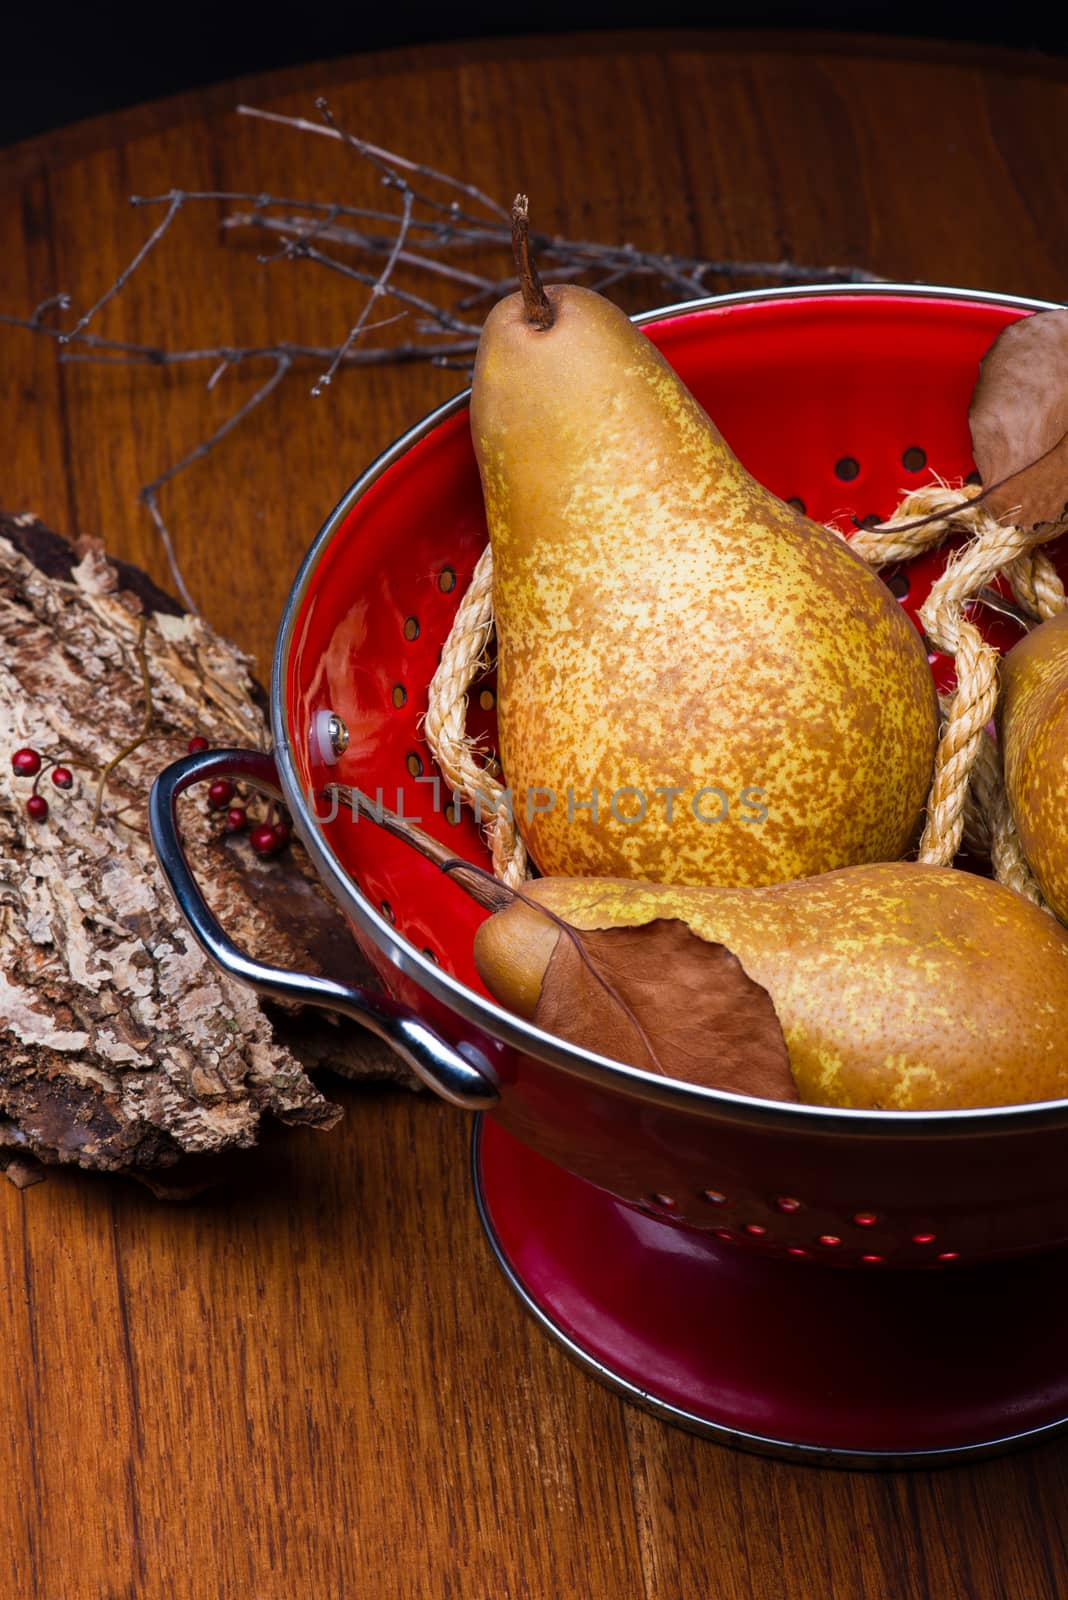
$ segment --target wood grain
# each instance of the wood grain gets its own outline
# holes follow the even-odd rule
[[[534,1597],[898,1600],[1054,1600],[1068,1589],[1061,1511],[1068,1488],[1068,1445],[978,1467],[911,1476],[822,1473],[740,1456],[665,1428],[587,1381],[524,1320],[481,1242],[467,1180],[467,1128],[460,1115],[422,1096],[338,1088],[349,1115],[333,1134],[273,1134],[231,1193],[182,1207],[163,1206],[132,1184],[61,1172],[26,1192],[0,1187],[0,1288],[7,1336],[0,1371],[0,1433],[7,1464],[0,1504],[2,1590],[37,1600],[202,1600],[206,1597]],[[369,138],[459,171],[500,196],[528,187],[541,225],[663,249],[863,264],[885,275],[1064,298],[1068,239],[1062,139],[1068,96],[1063,65],[985,51],[833,39],[684,34],[526,42],[392,53],[207,91],[44,137],[0,161],[0,309],[21,312],[58,287],[86,305],[137,246],[146,224],[124,197],[179,185],[371,196],[370,179],[339,150],[229,115],[239,98],[305,112],[318,91]],[[349,377],[316,403],[297,377],[205,467],[181,480],[165,500],[189,581],[211,620],[266,660],[294,566],[339,493],[380,448],[456,387],[455,374],[401,368]],[[189,374],[60,368],[44,342],[3,329],[3,502],[71,531],[98,532],[166,583],[166,567],[136,498],[138,486],[190,445],[251,380],[233,375],[210,397]],[[353,320],[346,286],[289,263],[251,270],[249,246],[218,239],[215,216],[192,211],[99,323],[116,338],[145,339],[164,327],[175,344],[290,334],[330,342]]]

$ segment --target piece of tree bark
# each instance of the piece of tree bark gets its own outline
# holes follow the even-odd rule
[[[127,564],[110,560],[95,541],[74,548],[30,516],[0,516],[0,1153],[109,1170],[172,1165],[182,1157],[250,1146],[266,1111],[286,1122],[330,1127],[341,1114],[310,1081],[306,1069],[327,1066],[351,1076],[412,1080],[388,1048],[350,1022],[261,1004],[250,990],[229,980],[204,957],[186,928],[155,861],[147,832],[147,796],[153,777],[199,733],[214,745],[267,746],[263,699],[246,658]],[[181,802],[186,850],[213,909],[239,945],[277,964],[364,981],[368,971],[349,931],[296,844],[279,857],[261,861],[196,794]],[[13,774],[10,754],[25,744],[72,769],[73,787],[60,791],[45,772],[36,784],[50,808],[44,823],[26,813],[33,780]],[[140,732],[145,712],[141,654],[151,680],[152,719],[148,738],[107,777],[99,820],[93,818],[100,772]]]

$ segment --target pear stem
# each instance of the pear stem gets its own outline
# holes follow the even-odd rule
[[[528,219],[528,196],[518,193],[512,205],[512,243],[527,320],[533,326],[542,331],[549,329],[555,321],[555,313],[531,256]]]

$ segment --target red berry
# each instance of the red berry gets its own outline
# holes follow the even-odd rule
[[[202,736],[194,736],[189,739],[187,747],[189,753],[197,753],[205,751],[209,748],[209,741]]]
[[[65,767],[57,765],[53,770],[51,775],[53,784],[58,788],[64,790],[72,788],[73,779],[71,771]]]
[[[33,777],[39,772],[41,765],[41,758],[37,751],[29,747],[22,747],[15,752],[12,757],[12,767],[15,774],[24,777]]]
[[[34,821],[42,822],[48,817],[49,809],[47,800],[39,794],[32,794],[26,802],[26,809],[29,815]]]
[[[250,840],[252,847],[258,854],[266,856],[276,854],[282,847],[282,841],[279,840],[276,828],[268,823],[261,823],[252,828],[250,835]]]
[[[208,792],[208,802],[214,809],[223,809],[229,806],[235,795],[235,788],[231,781],[224,779],[218,779],[210,784]]]
[[[275,831],[278,842],[278,849],[284,848],[289,842],[292,832],[292,828],[288,819],[282,818],[275,825]]]
[[[246,811],[241,808],[233,808],[228,810],[225,822],[225,831],[231,833],[241,831],[245,828],[247,820]]]

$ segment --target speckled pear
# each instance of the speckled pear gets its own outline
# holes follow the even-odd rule
[[[771,997],[789,1051],[790,1067],[802,1102],[832,1106],[903,1110],[972,1108],[1068,1097],[1068,931],[1013,890],[970,874],[910,862],[853,867],[804,881],[757,889],[674,886],[621,880],[546,878],[527,884],[525,894],[579,930],[636,927],[659,918],[679,919],[701,938],[725,945]],[[534,907],[516,899],[480,926],[474,953],[482,979],[497,1000],[525,1017],[533,1017],[560,928]]]
[[[1007,796],[1025,856],[1048,903],[1062,921],[1068,921],[1068,611],[1039,625],[1013,648],[1001,663],[999,716]]]
[[[500,754],[520,830],[543,873],[618,875],[688,883],[769,884],[855,863],[900,858],[915,839],[931,774],[938,718],[935,693],[921,639],[885,586],[839,538],[802,516],[755,481],[648,338],[605,298],[578,286],[543,290],[540,326],[522,293],[500,302],[486,321],[476,361],[470,414],[493,547]]]

